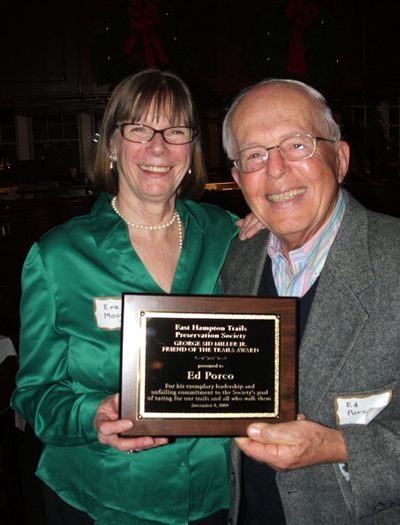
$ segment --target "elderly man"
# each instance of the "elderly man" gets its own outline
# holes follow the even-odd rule
[[[298,399],[299,415],[296,421],[276,424],[253,423],[247,430],[248,437],[237,438],[232,450],[233,478],[231,523],[250,525],[287,524],[299,525],[346,524],[400,524],[400,410],[399,393],[400,307],[400,220],[366,210],[341,187],[349,166],[349,145],[340,139],[340,131],[324,98],[310,86],[292,80],[269,80],[247,89],[234,102],[225,119],[223,132],[224,146],[234,165],[232,173],[253,213],[267,228],[245,242],[233,241],[221,278],[225,293],[230,295],[299,296],[299,345]]]

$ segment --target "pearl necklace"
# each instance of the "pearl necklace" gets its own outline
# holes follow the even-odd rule
[[[111,201],[111,205],[116,214],[129,226],[133,228],[145,230],[150,231],[166,229],[174,224],[177,219],[178,223],[179,240],[180,250],[182,249],[183,237],[183,233],[182,222],[176,209],[171,220],[165,223],[159,225],[153,226],[149,226],[137,224],[131,222],[121,215],[120,211],[118,209],[116,204],[117,196],[114,196]]]

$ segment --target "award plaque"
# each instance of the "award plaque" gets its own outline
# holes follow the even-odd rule
[[[245,435],[247,426],[253,421],[263,421],[271,423],[288,421],[296,419],[296,298],[275,298],[203,296],[139,295],[141,294],[123,294],[123,308],[121,358],[120,417],[132,420],[135,426],[120,436],[215,436],[219,435],[234,436]]]

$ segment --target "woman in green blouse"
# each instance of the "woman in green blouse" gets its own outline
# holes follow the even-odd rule
[[[199,195],[204,186],[205,176],[198,121],[191,96],[185,84],[173,74],[148,70],[125,79],[113,92],[104,115],[94,170],[95,182],[102,191],[90,214],[75,218],[47,233],[32,248],[25,263],[22,277],[23,293],[21,306],[20,369],[11,405],[28,421],[44,445],[37,472],[45,485],[49,524],[153,525],[216,524],[225,523],[228,504],[228,438],[179,438],[172,440],[151,437],[121,438],[117,434],[132,427],[131,421],[118,419],[120,328],[117,320],[107,324],[96,314],[101,305],[118,304],[123,292],[165,294],[219,294],[218,276],[231,240],[238,232],[234,216],[220,208],[187,200]]]

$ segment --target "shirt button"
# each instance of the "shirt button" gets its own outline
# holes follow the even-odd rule
[[[187,465],[183,462],[182,462],[180,466],[180,471],[183,472],[187,471],[188,469]]]

